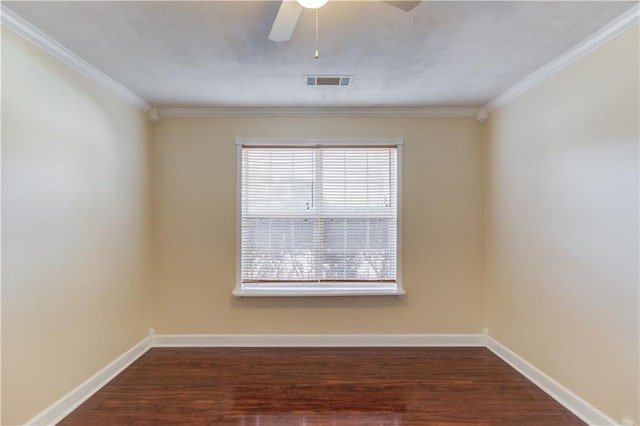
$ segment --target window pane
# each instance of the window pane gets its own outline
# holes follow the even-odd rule
[[[323,260],[323,279],[330,280],[390,280],[395,279],[396,238],[395,231],[395,219],[326,219],[322,221],[323,230],[322,235],[323,242],[321,255]]]
[[[327,214],[351,214],[361,216],[392,215],[391,207],[395,209],[394,197],[395,177],[395,149],[383,148],[360,148],[338,149],[321,149],[322,190],[323,212]]]
[[[314,150],[294,149],[244,149],[243,154],[243,163],[242,167],[243,177],[242,199],[243,205],[243,211],[245,215],[276,214],[308,214],[313,204],[313,195],[315,154]]]
[[[315,247],[314,238],[315,221],[310,219],[296,219],[244,218],[242,225],[242,246],[243,268],[242,275],[244,280],[316,280],[314,255]]]

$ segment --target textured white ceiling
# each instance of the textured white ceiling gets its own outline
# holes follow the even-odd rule
[[[162,106],[457,106],[484,104],[538,68],[567,50],[633,6],[636,2],[589,1],[539,2],[431,1],[423,3],[408,13],[377,1],[348,2],[331,0],[320,11],[320,59],[314,60],[314,12],[304,9],[290,42],[272,43],[267,38],[279,6],[279,1],[111,2],[3,2],[13,11],[152,104]],[[306,87],[304,74],[347,74],[356,76],[351,87]]]

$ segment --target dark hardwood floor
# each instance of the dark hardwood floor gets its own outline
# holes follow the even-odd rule
[[[373,425],[377,426],[424,425],[583,425],[581,421],[485,348],[156,348],[150,350],[62,421],[60,425],[193,424],[253,426],[290,425]]]

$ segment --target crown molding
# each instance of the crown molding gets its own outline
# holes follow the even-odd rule
[[[92,65],[15,13],[3,4],[1,6],[0,21],[2,25],[11,30],[71,67],[113,94],[145,112],[149,112],[152,106],[143,99]]]
[[[83,59],[2,4],[0,15],[0,23],[18,34],[87,77],[116,96],[147,113],[151,122],[155,123],[162,117],[240,117],[285,116],[339,117],[343,116],[360,117],[475,117],[478,122],[483,123],[488,119],[488,114],[515,99],[591,52],[635,26],[639,23],[640,5],[636,4],[626,12],[560,56],[535,71],[481,107],[161,107],[156,109],[143,99]]]
[[[639,24],[640,5],[636,4],[627,11],[588,37],[566,52],[530,74],[518,83],[508,89],[486,104],[483,108],[486,112],[491,112],[508,103],[536,86],[598,48],[635,26]]]
[[[272,116],[301,116],[324,117],[342,117],[346,116],[365,117],[476,117],[478,107],[160,107],[158,110],[160,117],[249,117]]]

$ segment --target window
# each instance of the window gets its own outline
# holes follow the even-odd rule
[[[401,141],[262,141],[238,140],[239,202],[238,282],[234,294],[240,296],[404,295],[399,278],[399,167],[401,156]]]

